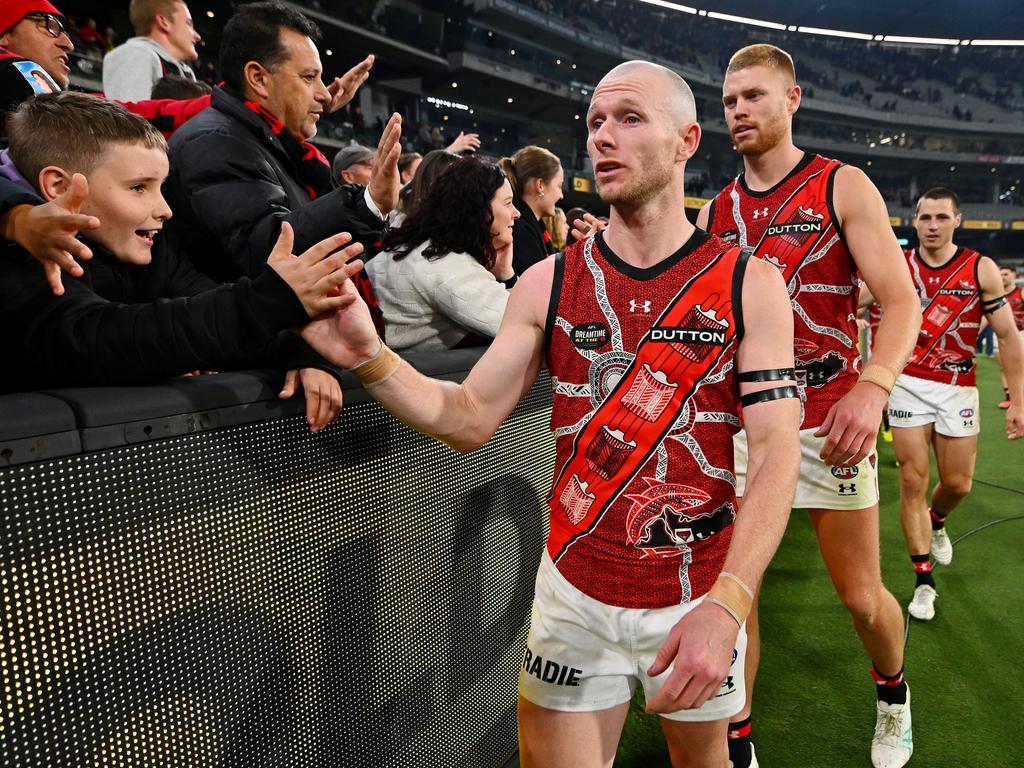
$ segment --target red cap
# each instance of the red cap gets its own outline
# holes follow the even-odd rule
[[[50,3],[45,0],[0,0],[0,33],[6,32],[16,25],[27,15],[31,13],[47,13],[63,18],[63,14]]]

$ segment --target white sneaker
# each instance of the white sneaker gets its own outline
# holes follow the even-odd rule
[[[945,566],[950,564],[953,556],[953,546],[944,527],[937,530],[933,530],[931,538],[931,551],[936,561],[940,564]]]
[[[908,688],[906,703],[889,705],[881,701],[877,701],[877,713],[875,733],[872,740],[871,757],[874,768],[901,768],[909,761],[913,751],[913,744],[910,705],[910,693]]]
[[[908,611],[911,616],[922,621],[929,621],[934,618],[935,612],[934,602],[937,597],[937,593],[934,588],[926,584],[922,584],[915,589],[914,596],[908,607]]]

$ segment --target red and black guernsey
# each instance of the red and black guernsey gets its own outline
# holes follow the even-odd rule
[[[748,189],[742,174],[713,199],[709,215],[709,230],[726,240],[752,249],[755,255],[779,268],[787,284],[794,312],[795,358],[803,408],[801,430],[820,426],[831,407],[853,387],[860,370],[856,316],[857,291],[856,266],[847,247],[832,203],[835,175],[842,163],[809,153],[783,180],[770,189],[759,193]]]
[[[1017,329],[1024,332],[1024,290],[1018,286],[1006,293],[1006,298],[1013,314]]]
[[[729,547],[736,508],[732,437],[738,430],[739,395],[733,369],[735,351],[743,332],[740,298],[747,255],[741,249],[698,230],[680,250],[655,266],[640,269],[617,258],[600,235],[576,243],[558,257],[547,326],[547,361],[554,393],[551,425],[556,435],[556,469],[548,501],[550,512],[549,554],[564,577],[581,591],[609,605],[633,608],[656,608],[690,601],[704,594],[717,579]]]
[[[905,250],[904,254],[922,304],[922,324],[912,357],[903,370],[904,374],[923,379],[963,386],[975,386],[975,352],[982,311],[978,272],[981,256],[978,252],[960,246],[953,257],[943,265],[936,267],[928,265],[914,249]]]

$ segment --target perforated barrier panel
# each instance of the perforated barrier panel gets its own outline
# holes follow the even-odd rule
[[[546,532],[545,497],[554,457],[548,380],[544,376],[491,443],[473,454],[458,454],[403,427],[373,402],[347,406],[339,422],[315,436],[297,415],[0,470],[0,504],[3,510],[3,631],[0,640],[5,702],[0,717],[0,763],[5,766],[499,766],[515,750],[515,679],[524,648],[535,572]]]

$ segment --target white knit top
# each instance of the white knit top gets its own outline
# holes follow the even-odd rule
[[[493,338],[496,334],[507,303],[510,291],[468,253],[450,253],[433,260],[426,259],[422,254],[427,244],[423,243],[397,262],[391,252],[383,252],[366,263],[366,268],[384,316],[388,346],[398,350],[423,351],[448,349],[456,345],[471,332]]]

